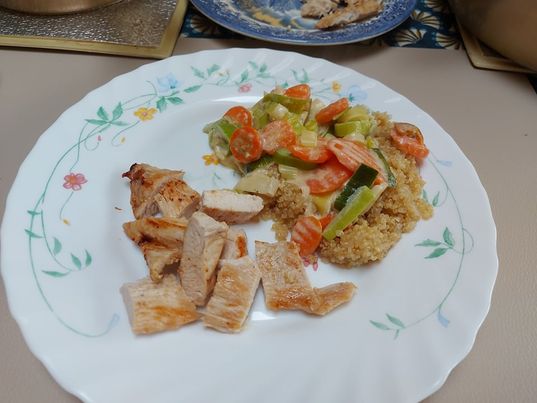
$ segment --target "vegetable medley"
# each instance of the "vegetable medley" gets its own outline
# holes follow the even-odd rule
[[[279,183],[278,177],[297,184],[309,194],[315,209],[298,218],[291,232],[291,239],[299,245],[302,257],[313,254],[323,238],[331,240],[337,237],[360,216],[368,211],[386,188],[396,186],[396,179],[374,136],[377,124],[369,109],[362,105],[351,106],[346,98],[342,98],[328,105],[317,99],[312,99],[310,87],[305,83],[285,89],[278,87],[266,94],[252,107],[235,106],[228,110],[221,119],[206,126],[204,130],[209,136],[210,146],[221,163],[240,172],[242,177],[234,188],[238,191],[273,197],[278,189]],[[394,146],[404,153],[420,161],[428,155],[428,150],[424,143],[423,136],[417,127],[408,123],[394,123],[390,136]]]

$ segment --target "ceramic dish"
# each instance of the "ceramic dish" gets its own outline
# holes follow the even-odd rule
[[[116,78],[92,92],[62,114],[41,137],[21,167],[8,198],[1,234],[1,267],[11,310],[30,348],[65,389],[87,402],[149,401],[154,402],[352,402],[417,402],[440,388],[451,370],[471,350],[477,331],[487,313],[497,271],[496,234],[488,199],[475,170],[452,139],[430,116],[401,95],[374,80],[349,69],[321,60],[297,54],[260,49],[227,49],[174,57],[148,65]],[[307,268],[312,283],[317,286],[340,281],[354,281],[360,288],[351,303],[320,319],[298,312],[272,312],[265,309],[262,290],[258,291],[246,329],[238,335],[224,335],[194,323],[178,331],[137,338],[131,332],[119,289],[122,284],[148,275],[142,255],[122,231],[122,223],[132,219],[127,181],[120,176],[135,162],[145,162],[162,167],[187,170],[186,180],[197,190],[234,186],[236,179],[229,169],[213,164],[203,125],[219,117],[233,104],[251,104],[276,84],[310,83],[314,96],[330,101],[342,96],[419,125],[432,152],[421,168],[427,184],[422,196],[434,206],[434,217],[404,236],[381,263],[348,270],[321,263],[317,271]],[[247,226],[251,252],[253,240],[275,240],[268,221]]]
[[[274,42],[317,46],[350,43],[369,39],[383,34],[398,26],[410,15],[416,4],[416,0],[383,0],[384,9],[378,16],[337,29],[322,31],[313,27],[318,20],[300,17],[301,1],[265,0],[192,0],[192,2],[201,13],[217,23],[231,30],[253,38]]]

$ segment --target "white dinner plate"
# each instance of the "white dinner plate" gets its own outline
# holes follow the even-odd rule
[[[260,49],[229,49],[184,55],[145,65],[96,89],[68,110],[43,134],[22,165],[8,197],[1,235],[1,265],[11,311],[32,351],[65,389],[87,402],[218,402],[222,403],[277,402],[416,402],[436,391],[472,347],[478,329],[487,314],[498,265],[495,228],[488,200],[474,168],[449,135],[427,114],[403,96],[372,79],[347,68],[298,54]],[[262,290],[258,291],[247,326],[241,334],[225,335],[205,328],[198,322],[176,331],[145,337],[133,336],[119,291],[120,286],[148,274],[142,254],[124,234],[121,224],[133,218],[129,203],[129,185],[120,175],[136,162],[145,162],[161,167],[186,170],[186,179],[196,190],[234,186],[236,179],[228,169],[210,163],[210,149],[202,126],[220,117],[232,104],[251,104],[276,85],[293,85],[300,82],[310,83],[314,96],[329,101],[346,96],[373,109],[390,113],[395,120],[412,122],[421,128],[431,152],[420,171],[427,182],[423,196],[434,206],[434,218],[419,222],[414,232],[405,234],[384,260],[374,265],[347,270],[325,264],[306,269],[314,286],[350,280],[360,287],[353,301],[321,319],[298,312],[272,312],[265,309]],[[254,239],[274,241],[269,222],[246,226],[252,253]]]

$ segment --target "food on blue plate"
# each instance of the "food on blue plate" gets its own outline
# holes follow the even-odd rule
[[[237,259],[223,259],[221,262],[214,290],[206,308],[203,318],[204,325],[223,332],[229,332],[233,333],[238,332],[242,329],[249,312],[260,281],[261,275],[259,270],[255,261],[248,256],[244,256]]]
[[[175,275],[171,274],[164,277],[161,282],[157,283],[148,278],[144,278],[135,282],[125,284],[121,287],[121,291],[127,310],[132,330],[136,334],[149,334],[169,330],[177,329],[186,324],[197,320],[200,316],[191,300],[188,298]]]
[[[382,0],[340,0],[336,1],[328,0],[306,0],[301,9],[301,16],[307,18],[320,18],[315,27],[319,29],[331,29],[341,27],[352,23],[370,18],[379,14],[382,9]]]
[[[405,232],[411,231],[420,219],[429,219],[432,215],[432,206],[422,199],[423,182],[419,170],[419,164],[428,154],[421,131],[413,124],[392,122],[387,114],[372,111],[364,105],[351,105],[345,97],[327,105],[312,96],[308,84],[300,84],[286,89],[278,87],[266,94],[252,107],[234,106],[221,118],[205,127],[211,148],[221,164],[237,171],[241,176],[235,187],[236,191],[261,197],[264,203],[263,217],[273,219],[277,239],[284,240],[291,234],[291,240],[297,244],[303,258],[317,253],[325,261],[350,267],[382,259]]]
[[[338,283],[321,288],[315,288],[311,286],[304,268],[298,245],[294,242],[283,241],[271,243],[256,241],[255,246],[256,260],[260,270],[266,305],[270,310],[299,310],[318,315],[325,315],[337,307],[351,300],[357,287],[350,282]]]

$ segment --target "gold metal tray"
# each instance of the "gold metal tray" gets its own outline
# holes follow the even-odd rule
[[[171,55],[185,15],[188,0],[133,0],[125,1],[92,11],[76,14],[45,16],[20,13],[0,8],[0,46],[11,46],[53,49],[155,58],[164,58]]]

